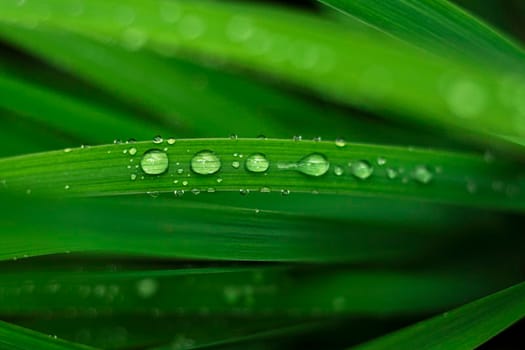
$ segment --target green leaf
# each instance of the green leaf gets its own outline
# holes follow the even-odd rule
[[[47,3],[27,2],[22,6],[3,4],[0,20],[9,25],[30,25],[37,22],[41,28],[63,29],[98,38],[110,39],[134,50],[143,47],[177,56],[193,55],[218,58],[222,61],[266,74],[297,86],[301,86],[336,101],[384,113],[386,117],[405,117],[419,123],[475,132],[481,141],[499,140],[522,144],[525,127],[522,100],[519,96],[525,83],[523,75],[508,66],[497,64],[482,66],[466,58],[434,56],[400,43],[377,36],[367,36],[346,30],[341,26],[309,16],[279,9],[215,2],[171,2],[162,18],[158,10],[167,3],[156,1],[129,1],[123,11],[114,1],[89,1],[81,13],[71,16],[71,8],[66,0],[55,0]],[[240,17],[248,20],[250,35],[238,42],[228,29],[237,24]],[[115,19],[115,12],[128,11],[139,14],[131,26],[127,26]],[[184,13],[172,21],[168,17]],[[302,23],[299,29],[295,23]]]
[[[421,349],[473,349],[479,346],[519,320],[525,317],[525,282],[468,304],[446,313],[377,339],[355,348],[360,350],[373,349],[396,349],[400,348]]]
[[[174,140],[161,142],[144,142],[73,149],[0,159],[0,173],[1,189],[14,193],[40,195],[53,194],[57,196],[97,196],[122,194],[175,192],[177,196],[189,192],[240,191],[242,195],[251,192],[308,192],[406,198],[442,203],[451,203],[521,211],[525,206],[525,195],[521,190],[523,183],[522,173],[516,173],[512,163],[480,155],[360,144],[325,142],[266,139],[214,139]],[[250,164],[259,167],[259,158],[263,160],[264,169],[249,170]],[[215,160],[200,159],[202,154],[208,154]],[[147,164],[153,161],[151,170]]]
[[[488,64],[493,65],[505,62],[514,65],[518,69],[523,69],[525,64],[525,53],[520,46],[491,27],[461,9],[448,0],[435,1],[429,0],[397,0],[391,1],[371,0],[318,0],[373,27],[378,30],[438,55],[453,53],[458,56],[465,56],[484,65]]]
[[[0,322],[0,349],[19,350],[33,349],[52,350],[88,350],[93,348],[83,345],[77,344],[54,338],[54,337],[26,329],[1,321]]]

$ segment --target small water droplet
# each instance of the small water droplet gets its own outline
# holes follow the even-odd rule
[[[238,139],[238,135],[236,134],[232,134],[228,137],[232,140],[236,140]]]
[[[387,161],[386,160],[386,159],[382,157],[378,157],[377,159],[377,163],[380,167],[381,166],[385,165]]]
[[[431,171],[425,166],[417,166],[414,170],[413,175],[414,179],[423,184],[427,184],[433,179],[433,175]]]
[[[258,173],[264,172],[268,170],[270,164],[268,160],[265,155],[260,153],[255,153],[257,154],[252,154],[247,157],[245,164],[246,169],[251,172]]]
[[[68,153],[72,151],[72,149],[70,148],[65,148],[64,151],[66,153]]]
[[[398,174],[396,170],[392,168],[387,168],[386,170],[386,174],[388,179],[393,179],[397,178]]]
[[[131,174],[130,177],[131,180],[134,181],[136,180],[137,176],[136,174]]]
[[[260,192],[263,193],[270,193],[271,191],[272,190],[268,187],[261,187]]]
[[[329,169],[329,163],[327,159],[324,155],[317,153],[313,153],[308,155],[301,159],[297,165],[297,170],[306,175],[318,177],[324,175]]]
[[[264,135],[261,134],[257,136],[257,139],[261,140],[265,140],[268,138]]]
[[[136,139],[132,138],[130,138],[125,142],[131,144],[136,143]]]
[[[241,189],[239,190],[240,194],[244,196],[249,194],[250,193],[249,189]]]
[[[201,194],[199,193],[201,192],[199,189],[195,188],[194,188],[190,191],[195,195]]]
[[[281,195],[284,196],[288,196],[290,194],[290,190],[286,189],[282,189],[281,191]]]
[[[334,169],[334,174],[337,176],[341,176],[344,172],[343,168],[340,166],[335,166]]]
[[[342,148],[346,146],[346,141],[342,138],[338,138],[335,140],[335,144],[338,148]]]
[[[233,161],[231,165],[232,165],[233,168],[238,169],[240,166],[240,162],[238,161]]]
[[[26,192],[27,195],[29,195],[33,192],[32,191],[31,189],[27,189]]]
[[[167,143],[170,145],[171,145],[175,144],[176,140],[175,138],[171,137],[167,139]]]
[[[153,143],[157,144],[161,144],[163,142],[163,138],[159,135],[155,136],[153,139]]]
[[[153,175],[158,175],[163,173],[167,171],[169,163],[167,154],[160,150],[156,149],[152,149],[144,153],[141,160],[140,164],[142,169],[146,174]]]
[[[129,154],[133,156],[137,153],[137,149],[133,147],[129,149]]]
[[[322,137],[318,136],[314,137],[313,140],[314,142],[318,142],[322,141]]]
[[[446,90],[446,95],[445,97],[451,111],[461,118],[471,118],[475,117],[485,108],[486,102],[486,93],[483,87],[475,82],[467,79],[458,79],[451,84]]]
[[[64,188],[65,190],[69,190],[70,189],[70,185],[65,185]]]
[[[113,142],[113,144],[121,144],[122,142],[122,140],[118,139],[114,139]]]
[[[360,160],[353,163],[352,163],[351,167],[351,171],[354,176],[358,178],[363,180],[367,179],[373,174],[374,170],[372,166],[368,161],[364,160]]]
[[[184,180],[183,182],[182,180],[182,185],[185,186],[189,185],[188,184],[188,181]]]
[[[184,170],[183,168],[179,168],[178,170],[177,168],[177,172],[176,170],[177,174],[181,174],[185,171]]]
[[[150,196],[152,198],[158,198],[160,194],[158,191],[147,191],[146,194]]]
[[[139,296],[145,299],[149,298],[155,295],[159,288],[159,285],[157,281],[148,277],[137,282],[137,287],[136,285],[137,291]]]
[[[208,189],[207,187],[207,192],[210,193],[214,193],[216,191],[215,188],[211,187],[209,187]]]
[[[217,178],[216,182],[218,183],[222,183],[223,179],[221,178]]]
[[[302,136],[300,135],[297,135],[293,136],[293,141],[296,141],[297,142],[302,140]]]
[[[173,192],[176,197],[182,197],[184,195],[185,191],[183,190],[176,190]]]
[[[127,154],[129,152],[127,151],[129,150],[126,149],[122,150],[123,155],[124,154]]]
[[[201,151],[193,156],[191,163],[191,169],[196,173],[202,175],[210,175],[215,173],[219,171],[221,167],[221,162],[218,156],[214,152],[210,151]]]

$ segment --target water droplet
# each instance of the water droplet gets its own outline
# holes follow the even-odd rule
[[[121,144],[122,142],[122,140],[118,139],[114,139],[113,142],[113,144]]]
[[[173,192],[176,197],[182,197],[184,195],[185,191],[183,190],[176,190]]]
[[[195,195],[201,194],[199,193],[201,192],[199,189],[195,188],[194,188],[190,191]]]
[[[314,142],[318,142],[322,141],[322,138],[319,136],[315,137],[313,139]]]
[[[179,168],[178,170],[177,168],[177,172],[176,170],[177,174],[181,174],[185,171],[184,170],[183,168]]]
[[[258,135],[257,138],[257,139],[262,140],[266,140],[267,138],[265,135],[261,134],[262,135]]]
[[[175,138],[171,137],[167,139],[167,143],[170,145],[171,145],[175,144],[176,140]]]
[[[334,169],[334,174],[337,176],[341,176],[344,172],[343,168],[340,166],[335,166]]]
[[[69,190],[70,189],[70,185],[65,185],[64,188],[65,190]]]
[[[221,162],[218,156],[214,152],[210,151],[201,151],[193,156],[191,163],[191,168],[195,173],[203,175],[210,175],[215,173],[219,171],[221,167]]]
[[[152,297],[158,290],[159,286],[157,281],[148,277],[137,282],[137,291],[140,297],[144,298],[145,299]]]
[[[231,134],[229,138],[232,140],[237,140],[238,139],[238,135],[236,134]]]
[[[239,190],[240,194],[244,196],[249,194],[250,193],[249,189],[241,189]]]
[[[282,189],[281,191],[281,195],[284,196],[288,196],[290,194],[290,190],[286,189]]]
[[[63,150],[65,151],[63,152],[68,153],[72,151],[72,149],[71,148],[67,148]]]
[[[337,138],[335,141],[335,145],[340,148],[342,148],[346,146],[346,141],[342,138]]]
[[[386,174],[388,179],[393,179],[397,178],[398,174],[396,170],[392,168],[387,168],[386,170]]]
[[[271,191],[272,190],[268,187],[261,187],[260,192],[263,193],[270,193]]]
[[[125,142],[131,144],[136,143],[136,139],[132,138],[130,138]]]
[[[158,175],[163,173],[167,171],[169,163],[167,154],[160,150],[156,149],[152,149],[144,153],[141,160],[140,164],[142,169],[146,174],[153,175]]]
[[[413,175],[414,179],[423,184],[427,184],[433,179],[433,175],[431,171],[425,166],[417,166],[414,170]]]
[[[159,135],[155,136],[153,139],[153,143],[157,144],[161,144],[163,142],[163,138]]]
[[[265,155],[260,153],[255,153],[257,154],[252,154],[247,157],[246,161],[245,166],[248,171],[258,173],[267,171],[269,167],[269,162]]]
[[[214,193],[216,191],[215,188],[211,187],[209,187],[208,189],[207,187],[207,192],[210,193]]]
[[[381,166],[385,165],[387,161],[386,160],[386,159],[382,157],[378,157],[377,159],[377,163],[380,167]]]
[[[131,180],[134,181],[136,180],[137,176],[136,174],[131,174],[130,177]]]
[[[129,149],[129,154],[133,156],[137,153],[137,149],[133,147]]]
[[[182,185],[185,186],[189,185],[188,184],[188,181],[184,180],[183,182],[182,180]]]
[[[217,183],[222,183],[223,179],[221,178],[217,178],[216,182],[217,180]]]
[[[238,161],[233,161],[231,165],[232,165],[232,167],[236,169],[240,167],[240,162]]]
[[[127,154],[128,150],[126,149],[122,150],[123,155],[124,154]]]
[[[296,135],[294,136],[293,137],[293,141],[300,141],[302,140],[302,136],[300,135]]]
[[[147,191],[146,194],[150,196],[152,198],[158,198],[160,194],[158,191]]]
[[[368,178],[373,174],[374,170],[372,166],[368,161],[364,160],[362,160],[352,163],[351,168],[352,174],[356,177],[363,180]]]
[[[316,177],[324,175],[328,170],[330,165],[327,159],[324,155],[317,153],[313,153],[308,155],[301,159],[297,165],[297,170],[304,174],[311,176],[315,176]]]

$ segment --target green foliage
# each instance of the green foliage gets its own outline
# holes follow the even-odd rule
[[[524,317],[523,283],[525,184],[524,166],[525,102],[524,51],[516,41],[448,1],[377,1],[323,0],[308,8],[256,2],[151,0],[0,0],[0,285],[0,348],[12,349],[214,349],[360,348],[366,349],[433,348],[470,349],[479,346]]]

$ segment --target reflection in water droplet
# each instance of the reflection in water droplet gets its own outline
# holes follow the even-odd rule
[[[300,160],[296,167],[298,171],[306,175],[318,177],[324,175],[328,170],[330,165],[327,159],[324,155],[317,153],[313,153],[306,156]]]
[[[270,163],[264,154],[256,153],[257,154],[252,154],[247,157],[246,161],[245,166],[248,171],[258,173],[267,171]]]
[[[191,168],[195,173],[203,175],[210,175],[215,173],[219,171],[221,167],[221,162],[218,156],[214,152],[210,151],[202,151],[193,156],[191,163]]]
[[[169,163],[167,153],[157,149],[153,149],[146,152],[142,157],[140,165],[142,169],[146,174],[153,175],[158,175],[164,173],[168,168]]]
[[[433,178],[433,173],[425,166],[417,166],[414,170],[413,175],[414,179],[423,184],[428,184]]]
[[[351,171],[354,176],[358,178],[363,180],[368,178],[373,174],[374,170],[372,166],[368,161],[364,160],[360,160],[353,163],[352,163],[351,167]]]
[[[158,291],[159,285],[157,281],[148,277],[137,282],[136,288],[139,296],[145,299],[152,297]]]

